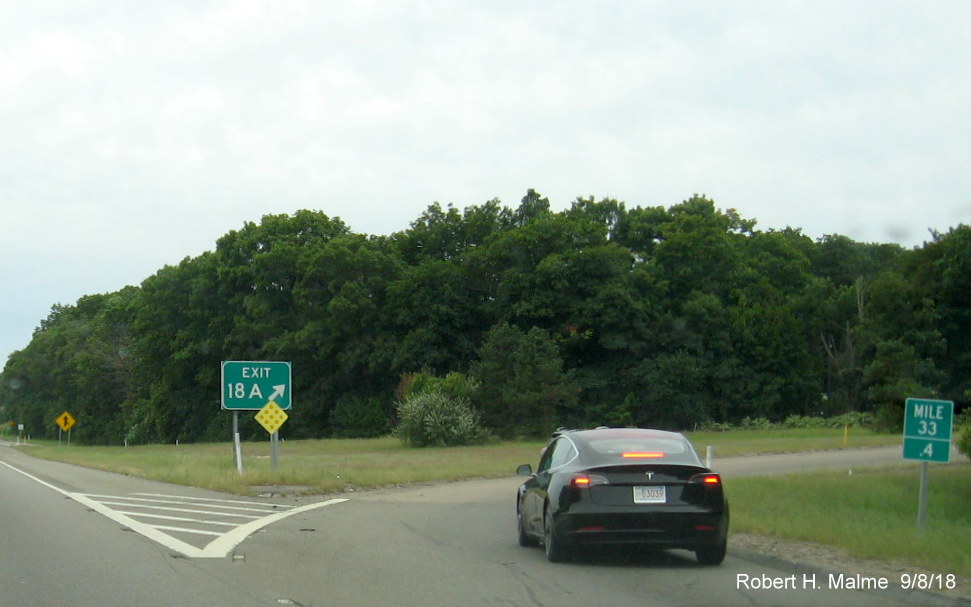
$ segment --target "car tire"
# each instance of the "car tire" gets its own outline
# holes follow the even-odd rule
[[[726,555],[727,547],[727,542],[723,541],[717,545],[696,549],[695,551],[698,562],[703,565],[720,565],[723,561]]]
[[[534,538],[526,533],[521,509],[517,512],[518,526],[518,534],[519,536],[518,541],[520,546],[525,547],[533,547],[537,546],[539,542]]]
[[[544,540],[545,550],[548,560],[555,563],[560,562],[566,562],[570,560],[571,552],[568,547],[563,545],[561,541],[556,536],[553,523],[554,519],[551,507],[548,503],[545,510],[544,523]]]

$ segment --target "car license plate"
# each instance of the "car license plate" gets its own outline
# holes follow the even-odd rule
[[[662,485],[658,486],[637,486],[633,487],[633,502],[639,504],[662,504],[666,502],[666,487]]]

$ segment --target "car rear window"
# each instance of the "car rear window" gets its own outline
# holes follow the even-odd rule
[[[625,463],[682,464],[698,465],[700,463],[695,453],[685,441],[677,438],[657,438],[647,439],[631,437],[606,437],[599,439],[587,439],[591,452],[597,460],[604,462]]]

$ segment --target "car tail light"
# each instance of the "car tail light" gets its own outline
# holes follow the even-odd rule
[[[622,455],[623,458],[648,459],[659,459],[665,457],[665,453],[661,452],[624,452]]]
[[[572,477],[571,484],[574,488],[585,488],[600,485],[610,484],[607,478],[599,475],[577,474]]]
[[[720,486],[721,482],[720,475],[716,473],[704,473],[693,476],[690,480],[693,482],[698,482],[708,486]]]

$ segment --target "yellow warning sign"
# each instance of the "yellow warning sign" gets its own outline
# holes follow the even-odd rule
[[[276,433],[282,424],[288,419],[288,415],[283,409],[278,406],[276,402],[271,400],[255,415],[255,419],[271,434]]]
[[[62,430],[66,432],[70,430],[77,422],[69,412],[65,411],[55,420],[57,424]]]

